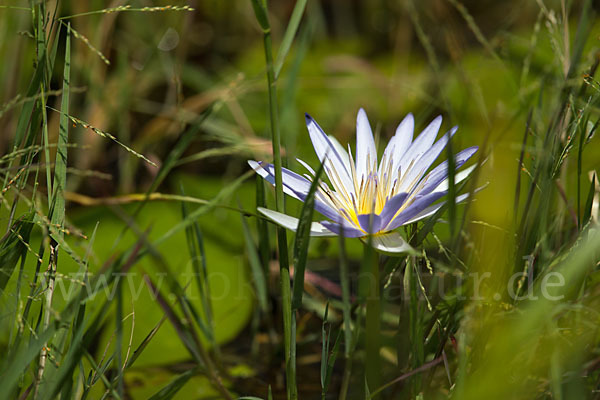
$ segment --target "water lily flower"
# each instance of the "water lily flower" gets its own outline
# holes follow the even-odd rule
[[[448,168],[447,160],[430,169],[456,131],[455,126],[435,142],[443,118],[439,115],[413,141],[414,117],[409,113],[400,124],[387,146],[379,163],[373,134],[365,111],[361,108],[358,113],[357,124],[356,161],[349,147],[347,152],[334,137],[326,135],[313,118],[306,114],[307,128],[317,156],[323,164],[329,183],[321,181],[315,194],[314,209],[329,219],[311,223],[311,236],[329,236],[342,235],[349,238],[361,238],[364,242],[370,241],[375,248],[386,253],[409,252],[411,248],[397,231],[399,227],[416,222],[432,215],[441,208],[444,202],[437,202],[448,192]],[[286,194],[301,201],[305,200],[315,175],[314,169],[298,158],[298,162],[309,172],[303,176],[282,167],[283,189]],[[269,209],[259,208],[259,212],[281,226],[296,231],[299,219]],[[275,186],[275,170],[272,164],[250,160],[249,164],[257,173]],[[478,150],[474,145],[455,154],[455,168],[459,168]],[[473,170],[474,166],[455,174],[455,184],[465,179]],[[456,202],[464,201],[469,195],[465,194],[456,197]]]

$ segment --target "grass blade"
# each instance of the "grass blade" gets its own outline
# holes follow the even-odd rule
[[[328,322],[327,320],[328,316],[329,302],[326,302],[325,308],[321,330],[321,340],[322,344],[320,374],[322,391],[325,392],[325,384],[327,364],[327,356],[329,352],[329,336],[327,333],[327,328]]]
[[[331,330],[330,326],[328,331],[327,327],[331,324],[327,321],[329,302],[326,306],[322,324],[322,344],[321,367],[321,380],[322,394],[321,396],[323,400],[325,399],[328,390],[336,359],[339,352],[339,345],[342,334],[342,329],[339,330],[332,349],[330,352]]]
[[[207,204],[200,207],[190,213],[187,218],[180,222],[165,233],[153,243],[154,246],[158,246],[173,235],[191,225],[201,216],[211,211],[225,200],[231,196],[251,174],[255,172],[251,170],[241,176],[224,188],[211,200]],[[141,254],[145,254],[148,250],[144,250]]]
[[[457,220],[456,215],[456,182],[455,184],[456,166],[453,148],[453,143],[452,138],[448,135],[447,151],[448,191],[447,195],[448,213],[451,243],[454,242],[456,231],[456,224]]]
[[[61,104],[61,112],[59,128],[59,134],[56,157],[54,172],[53,191],[53,196],[50,222],[54,225],[62,228],[64,224],[65,208],[65,202],[64,193],[66,186],[67,154],[67,150],[69,123],[68,112],[69,114],[69,97],[70,75],[70,67],[71,63],[70,54],[70,24],[67,24],[66,38],[65,61],[63,79],[63,88]],[[64,235],[60,232],[61,237]]]
[[[345,240],[342,234],[339,236],[340,250],[340,277],[342,292],[343,313],[344,341],[345,349],[344,354],[347,361],[351,355],[352,335],[352,329],[351,327],[352,323],[351,308],[350,285],[350,281],[348,267],[348,261],[345,246]]]
[[[593,202],[595,194],[596,179],[596,175],[594,172],[592,179],[588,192],[586,202],[584,209],[583,218],[581,224],[582,227],[586,225],[590,219],[592,214]]]
[[[50,206],[50,214],[51,234],[49,267],[46,273],[47,288],[45,295],[43,329],[48,330],[49,326],[54,292],[55,278],[58,267],[58,257],[59,241],[63,240],[64,234],[63,230],[65,215],[65,202],[64,193],[66,185],[67,157],[68,129],[69,129],[67,116],[69,103],[70,69],[70,25],[67,25],[63,79],[63,90],[61,102],[61,116],[59,126],[59,134],[54,172],[53,191],[52,202]],[[54,397],[61,388],[46,389],[47,383],[55,380],[44,380],[45,368],[47,357],[48,345],[45,344],[40,353],[40,358],[34,392],[34,398],[37,398],[38,391],[41,387],[43,396],[50,392]],[[61,384],[73,374],[64,375],[64,371],[69,369],[64,364],[59,370],[51,369],[51,375],[57,374]],[[77,351],[77,345],[71,343],[69,351]],[[83,330],[81,326],[77,335],[83,335]],[[82,340],[79,336],[72,341]],[[67,353],[66,358],[72,353]],[[74,362],[72,368],[76,367]]]
[[[124,369],[130,368],[134,364],[137,359],[142,353],[150,342],[154,337],[164,322],[165,322],[167,318],[164,314],[163,316],[153,329],[152,329],[136,349],[133,353],[132,356],[127,363]]]
[[[292,309],[296,310],[300,308],[302,304],[302,299],[304,288],[304,276],[307,259],[308,247],[310,240],[310,229],[312,222],[316,191],[320,183],[320,178],[324,169],[324,164],[321,164],[311,184],[308,194],[304,200],[295,238],[293,259],[294,271],[293,291],[292,300]]]
[[[269,275],[269,263],[271,255],[270,246],[269,231],[267,221],[262,218],[256,218],[257,228],[259,239],[259,249],[260,259],[264,273],[265,279],[268,283]],[[263,178],[257,175],[256,178],[256,207],[266,207],[265,190],[265,186]]]
[[[274,75],[276,80],[278,78],[284,63],[286,57],[290,49],[304,12],[307,0],[297,0],[288,24],[274,64]]]
[[[171,381],[169,384],[162,388],[156,393],[150,397],[150,400],[167,400],[172,399],[183,386],[188,382],[190,378],[194,376],[197,371],[196,369],[191,369],[181,374]]]
[[[270,125],[275,174],[276,208],[277,212],[285,212],[282,176],[281,139],[279,122],[276,80],[273,63],[271,30],[269,24],[266,1],[252,0],[255,15],[263,30],[263,38],[268,89]],[[287,236],[285,229],[278,226],[277,230],[280,268],[280,284],[284,332],[284,351],[286,366],[286,387],[288,400],[294,400],[298,399],[296,380],[295,347],[294,327],[292,310]]]
[[[148,194],[154,192],[163,181],[172,169],[174,168],[184,152],[197,137],[203,124],[212,113],[214,109],[214,106],[210,106],[202,113],[180,137],[174,147],[161,165],[156,177],[147,192]]]
[[[147,275],[146,274],[145,278],[152,291],[156,294],[156,300],[173,326],[180,339],[197,363],[205,365],[209,378],[214,386],[225,399],[232,399],[230,394],[223,384],[220,378],[217,374],[213,363],[202,344],[201,344],[192,330],[191,330],[189,322],[185,323],[181,320],[174,310]]]
[[[72,374],[80,359],[82,358],[85,351],[97,335],[98,331],[102,326],[102,321],[107,314],[108,309],[110,302],[105,302],[94,319],[90,324],[88,329],[84,331],[84,324],[81,324],[75,332],[71,341],[68,351],[56,372],[51,378],[43,382],[48,384],[43,386],[40,391],[40,395],[42,400],[55,398],[63,387],[65,382],[72,377]]]
[[[253,240],[247,223],[243,215],[241,218],[244,236],[248,253],[248,258],[250,265],[253,279],[257,294],[258,301],[260,309],[264,313],[268,312],[268,295],[266,285],[266,280],[262,266]]]
[[[0,241],[0,260],[2,260],[2,265],[0,265],[0,293],[3,292],[14,270],[19,259],[26,256],[27,248],[29,241],[29,237],[33,227],[33,212],[30,212],[20,217],[9,229],[9,231]]]

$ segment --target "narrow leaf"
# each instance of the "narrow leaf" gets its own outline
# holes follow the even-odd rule
[[[293,294],[292,301],[292,309],[299,309],[301,306],[304,287],[304,276],[307,258],[308,248],[314,208],[314,199],[316,191],[319,185],[320,178],[324,169],[324,164],[321,164],[314,178],[304,202],[300,216],[294,244],[294,255],[293,259],[294,271]]]
[[[59,134],[55,164],[54,174],[51,222],[54,226],[62,227],[64,225],[65,205],[64,193],[66,186],[67,152],[69,121],[68,115],[69,109],[70,66],[70,24],[67,25],[65,59],[63,78],[63,88],[61,106],[61,112],[59,128]],[[63,232],[59,230],[58,234],[62,238]]]
[[[0,240],[0,260],[2,260],[0,267],[0,293],[4,290],[14,270],[19,259],[26,254],[30,234],[33,227],[33,212],[28,212],[20,217],[10,228],[8,233]]]
[[[592,180],[588,193],[584,210],[582,225],[583,227],[590,220],[593,206],[593,201],[595,194],[595,187],[596,175],[594,174],[592,178]]]
[[[258,301],[261,311],[266,312],[268,311],[268,297],[266,285],[266,281],[259,257],[248,226],[243,215],[241,218],[244,236],[248,253],[248,257],[251,269],[253,279],[256,290]]]
[[[174,379],[168,384],[162,388],[156,393],[150,397],[150,400],[165,400],[172,399],[177,393],[190,379],[196,372],[195,368],[187,371],[181,374]]]
[[[255,15],[258,22],[262,29],[262,30],[266,32],[270,30],[270,27],[266,8],[261,3],[259,0],[251,0]]]
[[[274,73],[276,80],[280,73],[287,55],[291,47],[292,43],[297,31],[304,12],[307,0],[297,0],[281,44],[274,64]]]

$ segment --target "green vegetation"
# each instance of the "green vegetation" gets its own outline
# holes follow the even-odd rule
[[[476,2],[455,0],[355,1],[198,0],[194,2],[0,1],[0,183],[0,399],[173,399],[600,399],[600,248],[598,176],[600,147],[596,133],[600,120],[598,7],[590,0]],[[310,237],[310,222],[324,219],[314,209],[317,184],[312,185],[304,203],[284,196],[281,167],[302,171],[296,157],[306,160],[321,178],[325,176],[305,129],[304,112],[312,114],[327,133],[354,148],[356,111],[362,106],[369,112],[379,156],[405,114],[414,113],[417,134],[437,115],[444,115],[443,132],[458,124],[460,129],[438,161],[449,162],[448,203],[431,217],[398,229],[415,252],[393,255],[376,252],[368,239]],[[475,144],[480,150],[467,166],[475,170],[468,180],[454,184],[454,154]],[[274,225],[257,210],[260,206],[300,218],[296,234]],[[274,189],[248,167],[248,158],[274,163]],[[452,201],[464,192],[471,195],[465,204]]]

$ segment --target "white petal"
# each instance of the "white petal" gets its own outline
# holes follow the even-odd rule
[[[297,218],[275,211],[260,207],[258,207],[257,210],[271,220],[281,226],[292,231],[296,232],[299,221]],[[312,222],[311,226],[310,235],[314,237],[319,236],[323,237],[326,236],[335,236],[337,235],[324,227],[324,226],[317,222]]]
[[[356,158],[356,167],[357,177],[359,180],[364,176],[368,176],[369,173],[374,171],[377,164],[377,154],[374,140],[371,128],[364,109],[361,108],[358,113],[357,118],[357,135]]]
[[[408,244],[398,232],[393,231],[391,232],[372,236],[372,244],[375,249],[381,252],[389,254],[408,253],[415,253],[414,249]],[[368,243],[369,237],[360,238],[366,243]]]
[[[438,116],[432,121],[412,143],[400,160],[400,164],[401,172],[404,173],[409,165],[415,160],[420,157],[432,146],[434,142],[442,122],[442,117]]]
[[[402,192],[406,191],[413,182],[420,181],[427,171],[445,148],[449,140],[456,132],[458,128],[455,126],[430,147],[419,157],[415,161],[410,170],[406,171],[406,175],[402,179],[402,183],[399,187],[398,191]]]
[[[393,159],[391,158],[395,152],[397,137],[395,134],[389,141],[385,149],[379,164],[378,171],[384,171],[387,167],[387,165],[382,164],[385,162],[387,163],[392,162],[393,164]]]
[[[304,168],[308,170],[312,176],[315,176],[316,174],[313,168],[305,162],[302,160],[298,158],[296,158],[297,162],[301,164]]]
[[[335,137],[328,135],[328,137],[331,143],[337,152],[339,154],[342,161],[347,170],[347,171],[351,171],[351,168],[348,153]]]
[[[344,161],[344,154],[339,154],[336,147],[316,122],[310,115],[306,114],[306,121],[309,134],[311,140],[316,153],[320,161],[325,163],[326,168],[325,171],[330,179],[332,178],[327,169],[334,169],[341,180],[346,190],[353,191],[353,185],[350,172],[346,165],[348,159],[346,151]]]
[[[393,171],[396,172],[400,164],[401,159],[407,150],[410,146],[412,142],[414,131],[414,118],[412,114],[413,113],[409,113],[398,126],[396,130],[395,134],[393,138],[394,140],[393,165]]]
[[[474,171],[477,166],[477,164],[475,164],[455,174],[455,185],[461,182],[470,176],[470,174]],[[448,190],[448,186],[449,182],[448,179],[446,179],[440,183],[432,192],[446,191]]]

